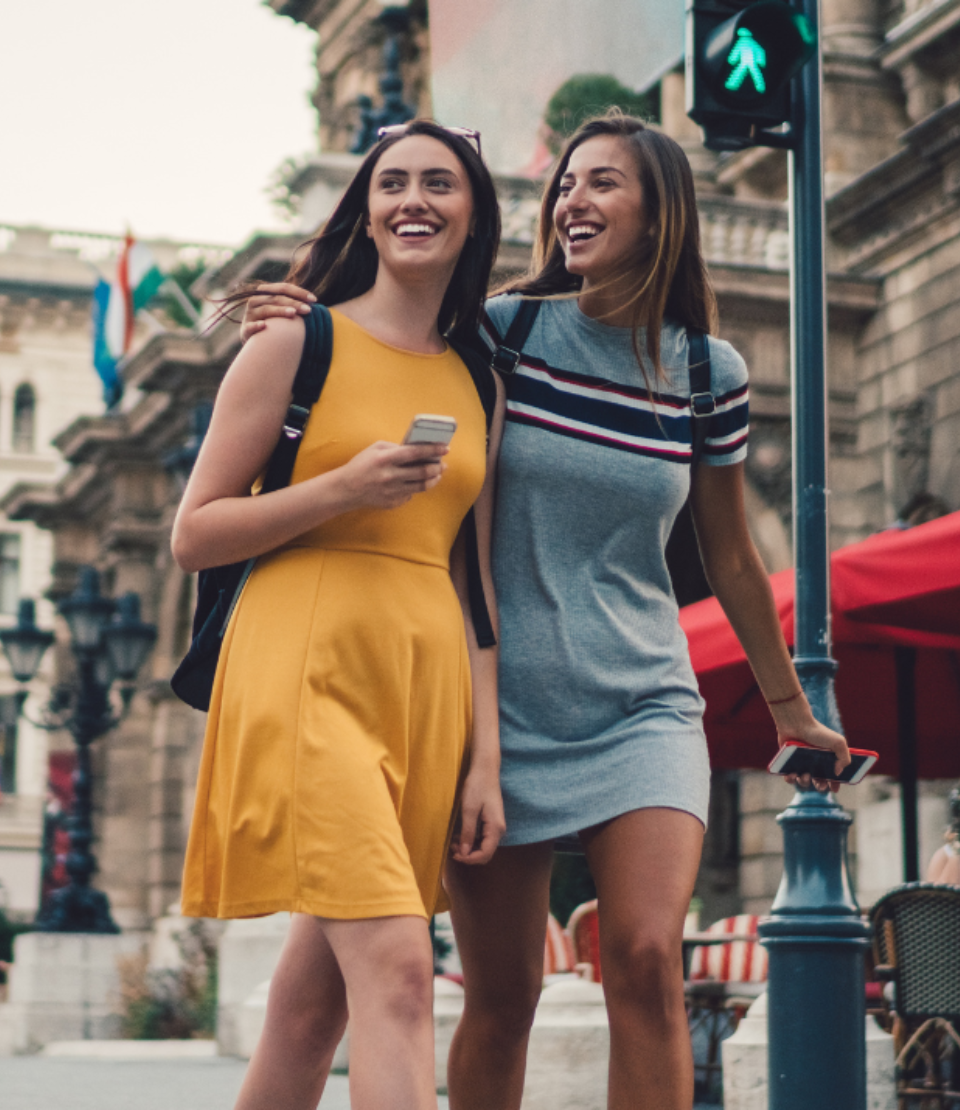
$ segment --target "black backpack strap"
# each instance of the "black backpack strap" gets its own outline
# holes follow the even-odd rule
[[[479,648],[495,647],[497,643],[490,618],[485,596],[480,568],[478,542],[475,513],[472,506],[465,517],[463,526],[466,549],[468,594],[472,620]],[[465,365],[471,375],[484,410],[488,439],[496,407],[497,387],[493,372],[481,354],[471,346],[448,338],[448,341]]]
[[[486,425],[488,436],[490,431],[496,406],[497,388],[493,373],[484,356],[474,346],[447,337],[448,342],[464,363],[472,378],[485,413]]]
[[[318,400],[327,376],[332,358],[333,326],[329,311],[325,306],[314,304],[305,320],[305,342],[292,388],[292,399],[285,418],[280,438],[268,463],[260,493],[270,492],[286,487],[290,481],[301,441],[313,406]],[[251,557],[246,563],[223,612],[220,636],[224,634],[247,581],[257,561]],[[201,587],[205,573],[201,571]],[[215,577],[218,568],[211,568]],[[197,617],[201,613],[198,604]]]
[[[543,302],[539,299],[523,299],[502,341],[493,354],[491,361],[493,368],[503,375],[511,375],[516,372],[523,350]]]
[[[702,455],[708,430],[709,418],[715,411],[716,405],[712,391],[711,368],[708,337],[702,330],[687,327],[691,422],[691,471],[696,468]]]
[[[289,484],[299,447],[313,406],[319,397],[328,373],[332,356],[333,328],[329,311],[325,306],[313,304],[309,315],[305,317],[305,342],[292,389],[292,401],[287,411],[280,439],[267,466],[261,492],[270,492],[283,488]]]

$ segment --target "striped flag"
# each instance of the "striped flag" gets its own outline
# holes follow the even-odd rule
[[[118,262],[114,281],[109,283],[101,278],[94,291],[93,310],[94,340],[93,363],[103,383],[104,397],[108,407],[116,404],[122,396],[123,386],[118,365],[129,352],[132,344],[136,313],[150,301],[166,279],[157,266],[152,251],[128,234]]]

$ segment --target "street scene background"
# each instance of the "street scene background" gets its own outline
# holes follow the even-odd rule
[[[170,558],[170,526],[220,380],[239,347],[238,327],[223,320],[207,330],[215,300],[243,282],[281,278],[294,249],[324,224],[376,124],[422,115],[479,129],[500,196],[504,227],[496,281],[528,267],[542,185],[561,143],[582,118],[616,104],[679,141],[694,170],[705,254],[719,300],[722,334],[745,356],[752,382],[746,501],[751,533],[775,585],[785,627],[792,622],[793,541],[788,152],[763,145],[717,153],[687,114],[683,6],[642,0],[417,0],[390,6],[371,0],[175,0],[163,6],[58,0],[42,7],[10,6],[0,15],[0,86],[9,115],[0,180],[0,628],[18,628],[21,598],[36,599],[35,623],[58,637],[27,687],[0,661],[0,967],[0,1104],[86,1107],[78,1083],[108,1094],[135,1085],[145,1108],[170,1104],[227,1105],[262,1024],[265,989],[288,925],[284,919],[191,925],[179,915],[179,885],[204,719],[171,696],[169,678],[188,645],[195,586]],[[845,553],[880,533],[914,535],[918,568],[928,534],[951,544],[960,496],[960,0],[823,0],[822,18],[830,550]],[[710,822],[687,932],[725,931],[739,938],[721,972],[691,940],[688,965],[689,1002],[702,1103],[752,1110],[766,1080],[765,1018],[754,1006],[766,986],[755,933],[784,876],[783,836],[776,820],[793,792],[764,770],[776,741],[745,660],[718,654],[718,626],[699,567],[691,564],[679,603],[705,699],[713,769]],[[960,697],[954,640],[879,637],[835,614],[839,706],[850,743],[882,751],[876,772],[839,797],[855,818],[847,843],[852,888],[864,912],[895,887],[924,876],[952,821],[948,795],[960,775]],[[122,933],[83,946],[31,931],[39,910],[64,883],[77,754],[68,732],[41,726],[60,685],[73,681],[68,632],[56,605],[75,591],[81,566],[96,567],[104,596],[139,595],[142,619],[157,630],[121,723],[93,745],[90,777],[97,886]],[[602,1107],[606,1061],[599,968],[591,963],[594,887],[581,858],[558,855],[553,878],[542,1026],[524,1106]],[[34,1055],[62,1043],[172,1039],[213,1043],[223,1059],[129,1062]],[[895,1106],[889,991],[875,981],[866,1047],[871,1107]],[[456,955],[446,921],[437,922],[439,1078],[458,1008]],[[131,284],[129,329],[111,333],[106,306],[123,270]],[[346,1106],[345,1056],[322,1105]],[[578,1016],[563,1037],[549,1020],[551,1002]],[[957,973],[956,953],[943,955],[945,974]]]

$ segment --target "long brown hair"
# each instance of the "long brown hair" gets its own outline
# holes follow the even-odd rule
[[[638,255],[628,302],[633,308],[633,348],[646,382],[639,330],[646,326],[646,352],[659,383],[664,378],[660,357],[660,337],[665,316],[682,325],[713,333],[718,325],[716,300],[701,253],[699,226],[693,178],[689,163],[680,146],[667,135],[648,129],[641,120],[612,109],[605,115],[585,121],[568,140],[543,195],[538,231],[530,272],[496,290],[541,298],[574,294],[582,288],[582,277],[567,272],[563,249],[556,232],[554,211],[573,150],[597,136],[613,136],[625,142],[636,158],[652,249]]]
[[[368,194],[374,170],[381,157],[393,145],[411,135],[424,135],[440,141],[454,153],[466,172],[471,188],[474,207],[474,229],[462,250],[437,315],[440,332],[468,342],[476,333],[500,240],[500,213],[495,187],[487,167],[468,140],[427,119],[413,120],[403,132],[389,134],[370,150],[321,232],[302,246],[284,279],[312,292],[320,303],[332,306],[360,296],[374,286],[380,257],[373,242],[364,232],[368,217]],[[239,290],[223,300],[223,314],[258,293],[256,287]]]

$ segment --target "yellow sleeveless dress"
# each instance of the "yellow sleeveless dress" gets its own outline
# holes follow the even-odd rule
[[[389,347],[334,310],[334,347],[329,376],[308,424],[292,479],[295,483],[340,466],[377,439],[399,443],[416,413],[453,415],[459,422],[440,484],[393,510],[359,510],[342,515],[259,559],[225,635],[211,701],[183,879],[182,911],[189,916],[232,918],[290,911],[340,919],[431,914],[445,905],[441,884],[465,748],[471,727],[471,685],[462,613],[449,573],[449,554],[463,518],[482,487],[486,467],[484,411],[469,373],[455,352],[426,356]]]

